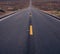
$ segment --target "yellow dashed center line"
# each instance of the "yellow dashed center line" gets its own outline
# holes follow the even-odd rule
[[[33,28],[31,24],[29,30],[30,32],[29,33],[31,37],[33,34]]]
[[[32,17],[32,14],[30,12],[30,17]]]

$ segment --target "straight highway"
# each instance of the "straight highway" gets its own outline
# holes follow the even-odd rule
[[[60,20],[57,19],[47,14],[46,14],[40,10],[37,9],[32,7],[30,7],[22,11],[16,11],[18,12],[14,14],[4,18],[5,19],[0,19],[0,54],[60,54]]]

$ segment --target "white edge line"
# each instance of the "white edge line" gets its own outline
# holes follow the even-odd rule
[[[0,22],[16,14],[18,13],[16,13],[11,15],[10,15],[1,19],[0,18]]]

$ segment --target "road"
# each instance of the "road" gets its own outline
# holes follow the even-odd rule
[[[0,54],[60,54],[60,20],[57,19],[47,14],[46,14],[40,10],[37,9],[32,7],[33,8],[28,8],[22,11],[16,11],[18,12],[10,16],[3,18],[5,19],[0,19]],[[30,25],[31,25],[33,32],[33,33],[31,36],[29,32],[30,32]]]

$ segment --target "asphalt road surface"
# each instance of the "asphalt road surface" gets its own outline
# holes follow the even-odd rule
[[[21,11],[16,11],[18,12],[13,15],[10,15],[10,16],[3,18],[5,19],[0,19],[0,54],[60,54],[60,20],[57,19],[47,14],[46,14],[40,10],[37,9],[32,7],[33,8],[28,8]],[[30,32],[29,28],[29,26],[30,28],[30,24],[33,29],[31,30],[33,30],[33,34],[31,36],[29,32]]]

